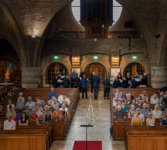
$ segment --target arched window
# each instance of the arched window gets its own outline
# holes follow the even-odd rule
[[[122,10],[122,6],[115,0],[113,0],[113,25],[116,24],[116,23],[120,17]]]
[[[140,74],[144,74],[145,70],[143,66],[144,65],[142,65],[138,63],[131,63],[129,64],[125,67],[124,74],[125,77],[127,73],[129,73],[133,76],[135,76],[139,74],[140,76]]]
[[[71,3],[72,10],[74,17],[78,23],[80,20],[80,0],[73,0],[72,5]]]
[[[122,6],[115,0],[113,0],[113,25],[117,22],[121,14],[122,10]],[[80,0],[73,0],[72,5],[71,3],[72,10],[74,17],[78,23],[80,20]]]

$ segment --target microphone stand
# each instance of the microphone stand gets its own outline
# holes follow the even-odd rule
[[[94,126],[90,124],[86,124],[84,125],[80,125],[80,127],[85,127],[86,129],[86,150],[88,150],[87,137],[87,129],[88,127],[92,127]]]
[[[92,96],[90,93],[90,102],[88,110],[88,116],[90,112],[91,121],[91,125],[90,123],[88,124],[84,124],[79,126],[81,127],[85,127],[86,129],[86,150],[88,150],[87,137],[87,128],[89,127],[93,127],[92,122],[92,120],[94,115],[92,102],[91,97]]]

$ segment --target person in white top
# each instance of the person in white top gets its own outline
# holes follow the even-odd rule
[[[151,104],[159,104],[159,99],[157,94],[156,93],[152,95],[150,101]]]
[[[71,103],[69,98],[65,95],[63,95],[63,102],[61,103],[65,102],[68,107],[69,107]]]
[[[123,94],[120,90],[119,92],[119,88],[117,88],[114,93],[114,97],[118,98],[118,99],[122,100]]]
[[[63,98],[63,93],[61,93],[58,97],[58,101],[61,105],[62,104]]]
[[[10,115],[7,119],[7,120],[4,121],[4,130],[16,130],[16,123],[12,118]]]
[[[8,103],[6,107],[6,110],[9,111],[9,107],[12,106],[12,110],[15,110],[15,106],[16,105],[12,104],[12,100],[10,99],[9,98]]]
[[[25,108],[25,98],[20,96],[19,96],[17,100],[16,107],[17,109],[21,110]],[[19,95],[21,95],[20,93]]]
[[[149,112],[146,119],[146,126],[155,126],[155,118],[153,118],[152,113]]]
[[[19,98],[18,96],[17,101],[18,99],[22,99],[22,102],[25,103],[25,98],[23,97],[23,93],[21,92],[19,92]]]
[[[28,98],[28,101],[27,101],[25,106],[32,110],[33,109],[34,109],[36,105],[34,101],[33,101],[31,96],[28,96],[27,100]]]
[[[70,106],[70,101],[68,97],[64,94],[61,94],[58,98],[58,102],[61,104],[65,102],[68,107]]]
[[[68,109],[64,103],[63,103],[59,109],[65,116],[68,112]]]
[[[153,111],[152,112],[154,118],[156,119],[157,118],[161,118],[162,112],[160,109],[160,106],[157,104],[156,104]]]

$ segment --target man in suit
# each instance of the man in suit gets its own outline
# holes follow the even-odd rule
[[[106,77],[104,81],[103,80],[104,88],[104,99],[109,99],[110,87],[111,86],[109,77]]]
[[[87,95],[88,87],[88,79],[87,79],[85,74],[84,74],[82,79],[81,80],[81,85],[82,97],[84,100],[84,93],[86,98],[87,100],[88,98],[88,93]]]
[[[94,95],[94,99],[97,100],[98,98],[98,93],[99,89],[100,79],[98,75],[94,74],[93,77],[93,85]]]

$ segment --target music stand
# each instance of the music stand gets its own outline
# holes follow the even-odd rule
[[[86,124],[84,125],[80,125],[80,127],[85,127],[86,129],[86,150],[88,150],[87,143],[87,129],[88,127],[92,127],[94,126],[90,124]]]

